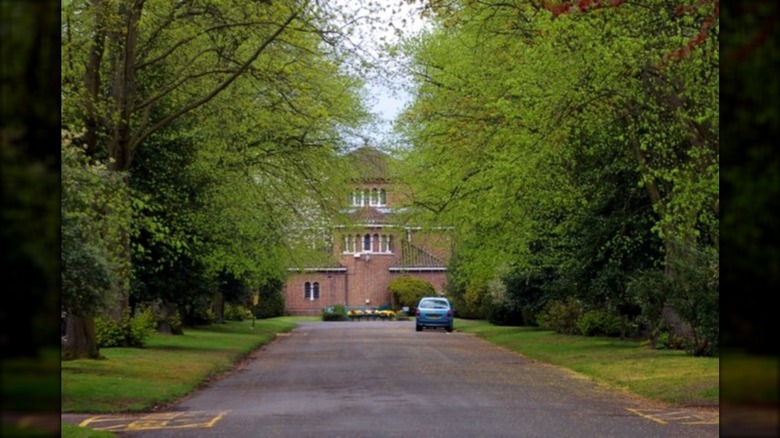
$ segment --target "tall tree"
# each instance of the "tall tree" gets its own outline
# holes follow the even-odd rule
[[[691,247],[717,253],[718,170],[717,1],[693,3],[661,0],[636,5],[622,2],[429,2],[430,10],[438,26],[429,34],[406,45],[417,80],[416,97],[401,125],[416,147],[409,157],[413,166],[408,173],[427,177],[412,180],[416,203],[452,222],[461,234],[461,261],[484,278],[495,275],[506,261],[528,267],[559,269],[578,239],[574,233],[577,215],[594,200],[573,170],[583,157],[614,148],[628,152],[636,183],[646,188],[655,217],[650,227],[664,242],[666,275],[685,291],[686,275],[675,271],[676,259],[691,253],[676,248]]]
[[[112,172],[129,172],[129,182],[146,171],[135,163],[143,150],[153,143],[156,153],[188,156],[185,170],[207,184],[189,188],[197,194],[197,206],[189,205],[180,218],[172,210],[181,204],[159,191],[152,179],[134,184],[138,236],[154,240],[156,256],[166,256],[145,266],[152,270],[175,266],[188,259],[202,268],[197,275],[213,275],[226,269],[260,283],[269,276],[278,277],[280,261],[263,265],[280,251],[279,228],[268,230],[267,223],[285,223],[279,213],[281,203],[267,182],[274,169],[284,178],[301,176],[290,186],[301,187],[327,175],[315,160],[337,150],[334,134],[324,143],[323,132],[333,133],[358,119],[362,111],[356,95],[359,82],[346,79],[340,28],[329,21],[337,11],[325,2],[303,0],[239,2],[132,0],[63,2],[63,124],[73,130],[84,130],[83,142],[88,155],[106,161]],[[129,261],[131,234],[127,227],[119,245],[112,249]],[[130,269],[117,278],[125,303],[128,296]],[[152,248],[135,245],[137,257],[149,256]],[[162,161],[175,167],[176,158]],[[193,227],[193,236],[186,236],[187,227]]]

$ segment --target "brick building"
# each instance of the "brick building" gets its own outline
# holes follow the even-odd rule
[[[340,304],[350,307],[368,306],[374,308],[392,304],[388,286],[393,279],[406,275],[417,277],[429,281],[438,293],[443,293],[447,278],[446,264],[451,252],[449,236],[444,230],[426,230],[400,222],[401,205],[404,193],[388,177],[389,156],[373,148],[363,147],[352,152],[347,157],[359,172],[360,176],[354,183],[351,193],[347,194],[348,206],[344,212],[347,219],[333,228],[327,256],[315,265],[301,268],[292,268],[284,288],[286,313],[294,315],[319,315],[324,307]]]

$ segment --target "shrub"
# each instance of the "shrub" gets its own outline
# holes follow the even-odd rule
[[[592,310],[585,313],[578,319],[576,324],[580,332],[586,336],[607,336],[616,337],[621,335],[621,319],[617,316],[602,310]]]
[[[577,322],[582,313],[582,305],[580,301],[570,297],[564,301],[556,300],[550,301],[545,307],[543,311],[536,317],[540,327],[553,330],[559,333],[566,334],[580,334],[579,329],[577,326]]]
[[[661,327],[654,330],[652,338],[655,341],[650,345],[654,348],[660,350],[681,350],[689,348],[689,342],[682,336],[676,335],[666,328],[665,327]]]
[[[322,318],[323,321],[347,321],[346,308],[342,305],[338,304],[323,309]]]
[[[241,321],[249,319],[252,319],[253,316],[251,311],[246,307],[242,305],[238,304],[225,303],[224,315],[224,319],[234,321]]]
[[[119,347],[123,346],[124,340],[124,334],[120,323],[109,317],[97,316],[94,321],[97,343],[99,348],[104,348]]]
[[[275,317],[284,315],[284,296],[279,285],[279,289],[265,288],[260,288],[259,304],[256,306],[254,311],[257,318],[260,319]]]
[[[95,318],[95,328],[98,345],[99,348],[124,347],[143,347],[148,339],[155,331],[157,324],[157,320],[150,308],[144,308],[136,313],[133,317],[129,317],[129,310],[126,310],[121,320],[117,321],[112,318],[99,316]]]
[[[395,305],[398,307],[408,307],[411,309],[416,307],[422,297],[436,295],[435,289],[432,284],[425,280],[409,276],[403,276],[393,280],[388,286],[389,291],[395,299]]]

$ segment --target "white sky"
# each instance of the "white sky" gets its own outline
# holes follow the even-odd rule
[[[336,0],[334,3],[350,8],[352,10],[369,11],[364,5],[371,3],[378,12],[372,13],[372,17],[378,20],[375,26],[360,25],[357,33],[360,41],[355,41],[368,51],[377,54],[383,50],[379,46],[382,42],[389,43],[396,43],[400,40],[391,27],[391,23],[397,28],[403,29],[404,36],[412,35],[424,28],[425,22],[419,15],[420,4],[410,5],[404,0]],[[369,99],[367,105],[370,110],[379,116],[380,126],[364,130],[364,136],[368,137],[373,146],[381,147],[382,143],[391,142],[393,121],[410,99],[409,95],[405,93],[401,84],[404,78],[396,66],[386,64],[381,67],[393,72],[384,76],[384,81],[391,84],[384,84],[379,81],[371,81],[367,84]]]

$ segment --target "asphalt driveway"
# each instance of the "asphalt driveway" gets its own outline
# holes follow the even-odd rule
[[[84,425],[135,437],[436,437],[718,437],[718,412],[674,409],[603,388],[582,376],[531,360],[464,333],[427,330],[417,334],[411,321],[306,323],[257,352],[236,371],[163,412],[131,416],[97,416],[79,419]]]

